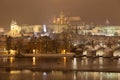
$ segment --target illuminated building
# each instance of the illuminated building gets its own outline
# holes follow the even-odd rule
[[[120,26],[98,26],[90,30],[87,30],[87,33],[89,33],[89,32],[93,34],[94,35],[98,35],[111,36],[120,36]]]
[[[19,35],[21,28],[18,26],[16,21],[12,20],[11,24],[10,29],[9,35],[14,37],[19,36]]]
[[[14,37],[19,37],[23,35],[25,36],[29,36],[33,35],[33,33],[43,32],[42,31],[42,25],[18,25],[16,21],[12,21],[11,24],[10,29],[10,33],[9,31],[8,35]]]
[[[28,36],[33,36],[35,33],[35,35],[40,34],[47,33],[47,34],[51,33],[55,33],[59,34],[63,32],[71,32],[81,35],[97,35],[112,36],[120,36],[120,26],[111,26],[110,27],[109,22],[110,21],[106,20],[106,24],[104,26],[100,26],[88,25],[84,24],[79,20],[81,20],[80,17],[73,17],[64,15],[63,11],[62,13],[61,11],[60,15],[53,17],[53,19],[50,24],[46,25],[18,25],[16,21],[13,20],[11,23],[10,29],[10,33],[9,31],[8,35],[13,37]],[[1,30],[3,31],[2,28]]]
[[[60,24],[58,25],[62,24],[61,25],[65,24],[65,25],[69,23],[68,19],[69,18],[65,16],[63,12],[62,11],[58,17],[54,17],[53,20],[53,22],[51,23],[56,24]]]
[[[23,35],[26,36],[32,36],[35,32],[35,34],[40,33],[40,34],[43,33],[62,33],[62,32],[67,30],[68,28],[68,23],[67,18],[62,12],[56,19],[54,16],[53,22],[51,24],[47,25],[18,25],[16,21],[13,21],[11,22],[10,31],[8,34],[10,36],[15,37],[19,37]]]
[[[4,35],[5,31],[4,28],[0,28],[0,35]]]
[[[37,33],[41,33],[43,29],[43,25],[22,25],[18,27],[21,27],[21,34],[25,36],[31,36],[35,33],[36,34]]]
[[[59,24],[51,24],[44,26],[46,25],[19,25],[21,26],[17,25],[16,21],[12,21],[10,31],[8,34],[10,36],[15,37],[19,37],[23,35],[26,36],[32,36],[34,32],[35,33],[44,33],[42,32],[46,33],[44,32],[51,33],[60,33],[68,29],[68,25],[62,25],[64,24],[57,25]]]

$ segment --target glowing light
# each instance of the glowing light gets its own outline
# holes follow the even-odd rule
[[[46,32],[47,32],[47,30],[46,25],[43,25],[43,31]]]
[[[120,80],[120,73],[118,73],[118,80]]]
[[[87,55],[87,51],[85,51],[84,50],[83,55]]]
[[[43,75],[46,76],[48,74],[45,72],[43,72]]]
[[[88,62],[88,58],[86,57],[82,57],[83,61],[82,59],[81,64],[86,64],[87,66]]]
[[[7,62],[7,59],[9,58],[5,57],[3,58],[3,62]]]
[[[103,76],[102,78],[103,74],[102,71],[101,73],[100,71],[100,80],[103,80]]]
[[[114,57],[120,56],[119,51],[115,51],[113,54]]]
[[[30,73],[31,71],[26,69],[22,71],[25,73]]]
[[[77,80],[77,75],[76,71],[74,71],[73,76],[73,80]]]
[[[16,52],[16,51],[11,49],[10,52],[10,54],[15,54]]]
[[[32,76],[32,80],[35,80],[35,73],[33,71]]]
[[[66,57],[63,57],[64,61],[64,65],[66,68]]]
[[[103,57],[100,57],[99,59],[99,63],[102,64],[103,64]]]
[[[100,50],[96,52],[96,56],[103,56],[104,55],[104,51]]]
[[[120,64],[120,57],[118,60],[118,64]]]
[[[93,80],[97,80],[99,78],[96,78],[100,75],[99,74],[98,72],[94,72],[93,75]]]
[[[16,71],[12,70],[11,72],[10,70],[10,74],[18,74],[22,72],[18,70]]]
[[[34,55],[36,51],[35,50],[34,48],[33,51]]]
[[[10,57],[10,63],[13,63],[14,59],[14,57]]]
[[[36,58],[34,57],[31,59],[33,60],[32,63],[34,65],[36,65]]]
[[[37,34],[37,32],[34,32],[34,36],[37,37],[38,37]]]
[[[71,65],[73,65],[73,69],[77,69],[77,58],[74,58],[73,60],[73,64]]]
[[[65,48],[64,50],[61,51],[61,54],[65,54],[66,52]]]

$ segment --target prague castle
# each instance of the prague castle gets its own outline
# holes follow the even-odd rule
[[[61,12],[60,15],[53,17],[53,19],[50,24],[44,25],[46,24],[36,25],[18,25],[16,21],[14,20],[12,20],[10,27],[10,31],[6,34],[9,36],[14,37],[27,36],[31,36],[35,34],[39,36],[40,34],[45,33],[55,33],[59,34],[63,32],[71,32],[75,34],[84,35],[97,35],[112,36],[120,36],[120,26],[112,26],[108,25],[100,26],[96,26],[84,24],[81,23],[80,17],[74,17],[66,16],[62,13],[64,12]],[[2,30],[2,34],[4,29],[2,29],[4,28],[0,29],[1,32]],[[71,23],[74,22],[74,24]]]
[[[18,37],[23,35],[27,36],[31,36],[32,34],[37,33],[37,34],[46,32],[49,33],[61,33],[65,31],[66,30],[68,30],[68,22],[66,17],[61,13],[58,17],[54,17],[52,23],[51,23],[48,25],[18,25],[16,21],[14,20],[12,20],[10,27],[10,33],[9,31],[8,35],[14,37]]]

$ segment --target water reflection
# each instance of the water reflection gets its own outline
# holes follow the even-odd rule
[[[36,58],[34,56],[32,59],[32,65],[36,65]]]
[[[22,72],[27,73],[31,73],[32,71],[25,69],[26,70],[22,70]]]
[[[73,69],[77,69],[77,58],[73,58],[72,64],[73,68]]]
[[[101,64],[102,66],[103,62],[103,57],[99,57],[99,64]]]
[[[88,65],[88,58],[86,57],[82,57],[81,64],[82,65]]]
[[[75,70],[73,73],[73,80],[77,80],[77,72]]]
[[[72,71],[48,71],[50,72],[45,71],[41,72],[43,71],[35,72],[34,72],[27,70],[22,71],[24,70],[21,71],[19,70],[14,71],[16,70],[13,70],[9,72],[10,74],[8,75],[8,72],[4,73],[4,75],[5,76],[1,75],[0,74],[0,78],[3,79],[3,76],[4,78],[4,80],[27,80],[25,79],[30,80],[120,80],[120,73],[103,72],[88,72]],[[9,77],[6,77],[7,76]]]
[[[104,73],[100,72],[100,80],[103,80],[103,74]]]
[[[8,58],[9,57],[3,57],[3,62],[7,62]]]
[[[93,80],[98,80],[99,75],[98,72],[93,72],[93,76],[92,74],[93,78]]]
[[[8,71],[8,72],[4,70],[2,71],[0,71],[0,80],[26,80],[26,79],[27,78],[27,80],[116,80],[120,80],[120,73],[102,72],[80,72],[79,70],[94,69],[98,70],[101,69],[112,69],[116,70],[116,71],[120,69],[120,59],[115,59],[101,58],[103,57],[97,58],[89,58],[85,57],[71,58],[64,57],[60,58],[40,58],[36,57],[28,58],[22,58],[6,57],[2,57],[4,58],[0,58],[0,66],[1,66],[0,70],[2,70],[4,66],[11,67],[18,67],[21,70],[18,70],[15,68],[15,70]],[[9,78],[7,77],[5,76],[9,76]],[[70,70],[73,69],[73,71]],[[22,77],[27,77],[25,78]],[[58,63],[59,61],[59,65]],[[107,62],[107,66],[106,64]],[[47,72],[46,70],[47,68]],[[35,69],[32,69],[33,68]],[[78,72],[77,70],[78,69]],[[6,72],[3,72],[4,71]]]
[[[35,72],[33,72],[32,75],[32,80],[35,80]]]
[[[15,58],[14,57],[10,57],[10,63],[12,64],[14,62]]]
[[[46,76],[48,74],[45,72],[43,72],[43,76]]]
[[[64,66],[65,68],[66,66],[66,59],[68,58],[64,57],[63,56]]]
[[[18,74],[22,72],[19,70],[13,70],[9,72],[11,73],[9,74]]]
[[[120,80],[120,73],[118,73],[118,80]]]

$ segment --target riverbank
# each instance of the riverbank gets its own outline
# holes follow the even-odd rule
[[[16,54],[18,55],[12,54],[0,54],[0,57],[25,57],[23,58],[28,57],[73,57],[74,55],[74,53],[70,54],[63,54],[57,53],[59,54],[18,54],[20,55]]]

